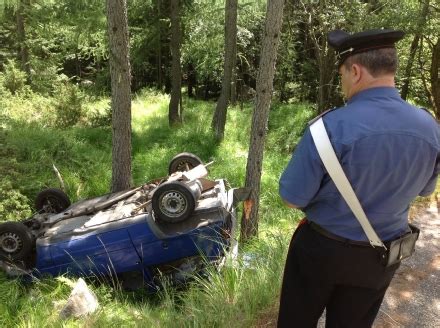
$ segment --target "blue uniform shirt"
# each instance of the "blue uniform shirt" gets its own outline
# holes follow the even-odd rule
[[[395,87],[380,87],[364,90],[354,95],[345,106],[329,112],[322,118],[337,156],[368,218],[381,239],[387,241],[403,233],[407,228],[409,204],[417,195],[426,196],[433,192],[440,169],[440,132],[439,125],[430,114],[403,101]],[[352,240],[367,241],[365,233],[338,191],[326,171],[320,159],[308,128],[280,179],[279,191],[282,198],[292,204],[299,206],[306,214],[308,218],[330,232]]]

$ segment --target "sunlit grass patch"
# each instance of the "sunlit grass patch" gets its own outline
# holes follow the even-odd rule
[[[294,226],[301,216],[299,212],[286,208],[278,197],[278,179],[313,112],[307,105],[296,104],[285,106],[274,104],[270,114],[262,177],[259,239],[242,249],[237,264],[225,267],[223,271],[209,270],[207,276],[197,278],[186,289],[178,290],[168,285],[159,293],[153,296],[142,290],[132,293],[122,291],[114,286],[105,284],[92,285],[101,305],[99,310],[86,318],[64,321],[58,319],[57,304],[68,297],[70,289],[63,281],[49,279],[28,285],[0,276],[0,287],[5,290],[6,300],[0,304],[0,313],[6,313],[0,319],[0,326],[99,327],[250,327],[257,313],[273,302],[279,290],[286,248]],[[110,127],[105,120],[110,102],[110,98],[99,98],[84,104],[87,113],[94,113],[103,119],[96,125],[86,123],[63,129],[47,126],[39,119],[29,122],[21,118],[21,114],[9,119],[1,135],[7,147],[8,158],[0,160],[0,170],[15,189],[31,202],[43,187],[58,187],[59,183],[53,172],[52,165],[56,165],[64,180],[69,195],[73,201],[106,193],[110,190],[112,138]],[[244,186],[253,104],[245,104],[243,108],[231,106],[228,110],[225,138],[221,143],[217,142],[211,130],[211,121],[216,103],[184,98],[184,123],[171,129],[168,125],[168,96],[147,89],[133,97],[132,110],[132,156],[133,180],[136,185],[167,174],[169,161],[179,152],[194,152],[205,162],[214,161],[209,168],[211,178],[225,178],[233,188]]]

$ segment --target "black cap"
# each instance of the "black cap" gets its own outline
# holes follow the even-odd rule
[[[359,53],[380,48],[394,48],[394,44],[401,39],[402,39],[405,34],[403,31],[386,29],[376,29],[374,30],[369,30],[357,33],[351,34],[341,30],[333,30],[328,33],[328,42],[331,47],[335,49],[338,59],[337,63],[339,67],[349,56]]]

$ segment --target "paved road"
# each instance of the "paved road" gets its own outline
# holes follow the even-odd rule
[[[421,234],[417,243],[416,253],[409,259],[403,262],[396,274],[386,295],[379,314],[373,327],[378,328],[391,328],[400,327],[411,328],[415,327],[419,328],[436,328],[440,327],[440,214],[438,206],[434,204],[429,208],[420,212],[415,215],[412,222],[421,229]]]

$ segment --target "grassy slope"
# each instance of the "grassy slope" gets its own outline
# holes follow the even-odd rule
[[[104,285],[93,287],[101,304],[100,311],[87,318],[60,322],[56,310],[70,292],[69,279],[46,279],[30,285],[23,285],[0,274],[0,326],[109,327],[151,327],[246,327],[251,325],[258,313],[274,302],[278,293],[285,251],[292,227],[301,214],[284,208],[277,195],[278,178],[312,113],[308,107],[303,105],[275,106],[271,112],[262,178],[260,239],[242,251],[248,255],[239,265],[225,269],[222,273],[212,272],[209,279],[197,282],[184,292],[173,291],[169,287],[157,295],[148,295],[143,291],[128,293]],[[111,173],[111,129],[107,128],[76,127],[62,130],[45,126],[44,106],[19,103],[19,107],[12,100],[0,114],[5,118],[0,126],[0,174],[0,212],[9,219],[31,213],[30,202],[38,191],[47,186],[59,186],[52,169],[52,164],[56,165],[65,180],[68,194],[74,200],[108,192]],[[177,153],[187,151],[196,153],[206,162],[214,160],[209,176],[226,178],[232,186],[243,186],[252,107],[246,105],[243,110],[234,107],[229,110],[226,137],[223,143],[217,145],[209,129],[214,103],[185,100],[185,123],[181,128],[169,129],[167,122],[167,96],[145,93],[135,97],[133,104],[133,178],[135,184],[166,174],[169,160]],[[87,107],[104,109],[107,101],[103,100]]]

